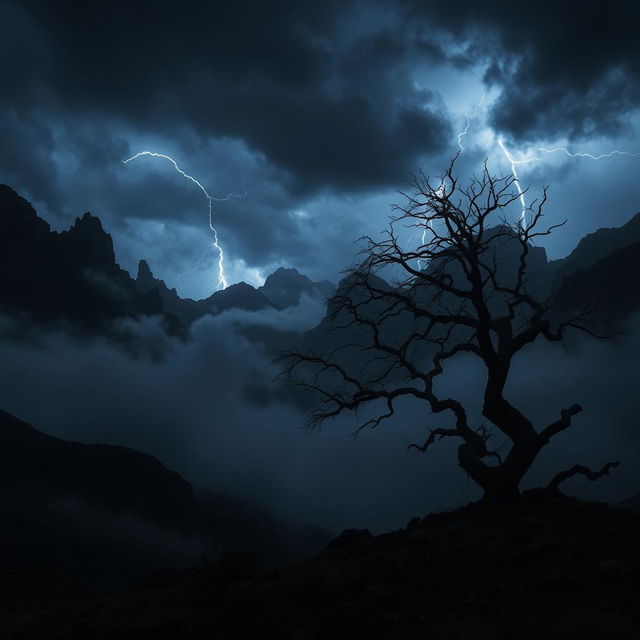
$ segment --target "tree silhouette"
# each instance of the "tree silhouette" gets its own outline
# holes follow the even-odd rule
[[[367,407],[375,413],[357,428],[374,427],[395,414],[397,401],[406,396],[424,402],[432,415],[449,416],[448,424],[429,427],[425,440],[409,447],[424,453],[441,438],[459,439],[458,464],[483,490],[485,500],[504,501],[518,497],[520,482],[538,455],[554,436],[570,427],[574,416],[583,409],[577,403],[561,411],[558,420],[538,428],[504,394],[515,355],[534,340],[561,341],[569,328],[594,334],[587,310],[563,321],[551,322],[552,298],[543,299],[529,266],[535,238],[550,234],[559,224],[540,230],[547,193],[531,204],[517,223],[507,222],[505,209],[521,199],[513,176],[493,177],[485,164],[481,175],[462,188],[454,174],[455,158],[436,186],[422,173],[414,177],[403,205],[394,205],[389,227],[378,241],[367,236],[359,265],[350,269],[338,293],[330,300],[328,314],[334,327],[350,332],[351,340],[328,351],[294,350],[281,355],[293,383],[320,395],[319,407],[309,415],[309,425],[319,428],[326,419]],[[481,413],[491,425],[473,425],[463,403],[452,397],[442,397],[436,383],[450,360],[464,354],[478,359],[486,372]],[[595,480],[618,463],[608,463],[599,473],[579,465],[557,474],[547,486],[555,489],[569,477],[578,473]],[[422,240],[416,249],[404,249],[399,242],[397,226],[414,228]],[[392,287],[379,276],[394,273],[397,280]],[[496,436],[504,438],[502,445],[496,445]]]

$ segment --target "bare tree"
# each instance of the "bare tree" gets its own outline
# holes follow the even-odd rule
[[[558,420],[539,428],[504,396],[514,357],[537,338],[559,342],[571,327],[594,335],[586,313],[554,324],[550,319],[551,302],[533,294],[528,264],[534,241],[560,225],[539,229],[547,192],[515,223],[508,223],[504,210],[521,198],[512,175],[498,178],[490,175],[485,161],[483,172],[462,189],[453,171],[456,158],[436,185],[422,174],[414,177],[404,205],[395,205],[388,229],[379,240],[365,236],[361,263],[351,269],[338,294],[330,301],[329,312],[334,325],[358,337],[329,351],[290,351],[281,356],[294,383],[321,395],[320,406],[309,417],[310,426],[319,428],[325,420],[370,405],[375,415],[361,424],[356,433],[366,427],[374,427],[395,414],[397,400],[407,396],[424,402],[431,415],[449,416],[448,422],[430,426],[424,442],[411,444],[410,448],[424,453],[441,438],[458,439],[458,465],[483,489],[485,500],[502,501],[517,498],[521,480],[545,445],[557,434],[569,428],[582,406],[575,404],[561,411]],[[463,354],[479,359],[486,372],[481,413],[491,426],[472,424],[464,405],[453,397],[442,397],[433,386],[449,361]],[[555,489],[567,478],[579,472],[593,480],[618,463],[609,463],[599,474],[579,465],[557,475],[548,486]],[[422,241],[416,249],[404,249],[398,238],[397,225],[415,228]],[[392,287],[379,277],[391,271],[401,274]],[[513,259],[503,259],[507,246]],[[400,336],[392,327],[404,326]],[[496,436],[504,441],[496,445]]]

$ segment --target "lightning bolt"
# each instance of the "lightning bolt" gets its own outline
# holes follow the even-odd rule
[[[472,111],[465,116],[465,127],[457,134],[456,141],[461,153],[464,149],[462,143],[462,139],[468,132],[472,122],[478,115],[478,113],[484,102],[486,92],[483,92],[479,102],[475,106]],[[420,247],[425,245],[427,229],[430,229],[430,222],[427,222],[421,233]],[[421,258],[417,258],[417,265],[420,270],[423,268],[422,264],[427,262]],[[444,183],[441,183],[436,193],[441,196],[444,191]],[[410,243],[417,234],[413,234],[409,239],[409,243]]]
[[[466,116],[466,122],[465,126],[463,130],[457,134],[457,144],[461,152],[465,151],[462,145],[462,138],[467,134],[471,124],[472,120],[476,118],[479,110],[482,106],[485,98],[486,92],[483,92],[480,100],[474,108],[472,112]]]
[[[197,179],[183,171],[174,159],[165,154],[149,151],[142,151],[123,161],[124,165],[141,157],[145,156],[159,158],[166,160],[171,163],[176,171],[185,178],[197,186],[206,197],[208,205],[208,214],[209,226],[213,234],[213,242],[207,246],[193,269],[178,276],[178,288],[180,288],[180,282],[182,278],[196,271],[202,263],[205,255],[209,248],[214,247],[218,254],[218,279],[217,290],[225,289],[228,285],[224,269],[224,252],[219,242],[218,232],[213,225],[213,202],[218,202],[227,201],[232,198],[245,197],[247,194],[246,190],[241,194],[236,194],[230,193],[223,197],[211,196],[204,187]]]
[[[422,232],[421,237],[420,243],[420,247],[424,247],[426,239],[427,228],[425,227]],[[419,270],[422,270],[422,262],[426,263],[427,261],[419,258],[418,260],[417,258],[417,265]],[[426,224],[429,226],[429,223]]]
[[[595,155],[588,153],[579,152],[573,153],[564,147],[556,147],[552,149],[542,148],[537,149],[537,151],[547,154],[551,154],[561,152],[571,158],[587,158],[593,160],[599,160],[605,158],[610,158],[614,156],[619,156],[640,157],[640,153],[626,151],[614,150],[603,154]],[[517,164],[527,164],[534,161],[544,160],[544,156],[533,156],[514,162]]]
[[[520,202],[522,207],[520,217],[520,224],[525,224],[526,210],[527,209],[524,192],[521,186],[516,168],[516,165],[523,163],[516,160],[507,149],[501,136],[498,140],[498,144],[510,164],[513,178],[513,184],[515,184]]]
[[[461,153],[464,149],[462,143],[462,139],[468,132],[472,122],[478,115],[478,113],[484,102],[486,92],[483,92],[479,102],[475,106],[471,112],[465,116],[465,125],[462,131],[457,134],[456,141]],[[430,222],[427,222],[421,233],[420,246],[424,246],[427,232],[431,227]],[[444,193],[444,183],[441,183],[435,193],[440,196]],[[423,258],[418,258],[417,263],[418,269],[423,269],[423,263],[427,263]],[[416,234],[413,234],[409,240],[410,242]]]
[[[525,165],[530,163],[544,160],[546,156],[530,156],[520,159],[516,159],[509,151],[504,144],[504,140],[500,137],[498,140],[498,144],[510,165],[515,184],[522,207],[520,218],[520,222],[524,223],[526,212],[526,203],[523,189],[522,189],[516,167],[518,165]],[[558,146],[551,149],[545,148],[539,148],[535,151],[549,155],[560,152],[565,154],[568,158],[584,158],[596,161],[606,158],[617,156],[640,157],[640,153],[634,152],[615,150],[597,155],[581,152],[571,152],[565,147]]]

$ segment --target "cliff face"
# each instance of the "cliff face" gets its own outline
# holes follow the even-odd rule
[[[112,239],[103,229],[99,219],[88,213],[77,219],[70,229],[61,233],[52,232],[46,222],[39,218],[31,205],[6,185],[0,185],[0,221],[3,231],[0,242],[0,301],[3,311],[25,314],[34,322],[51,323],[61,322],[79,329],[103,330],[114,318],[133,315],[150,304],[141,300],[129,275],[116,263]]]

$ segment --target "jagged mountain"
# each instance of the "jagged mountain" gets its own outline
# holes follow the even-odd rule
[[[140,313],[162,313],[161,300],[154,294],[140,295],[128,273],[116,263],[111,236],[104,231],[99,219],[88,213],[77,219],[70,229],[61,233],[51,231],[48,224],[38,216],[31,205],[6,185],[0,185],[0,219],[3,231],[0,243],[0,306],[4,312],[24,314],[36,322],[60,322],[81,330],[104,331],[115,318],[136,315]]]
[[[328,281],[314,282],[294,269],[281,268],[269,276],[262,287],[256,288],[241,282],[199,301],[180,298],[176,291],[154,276],[147,262],[140,261],[135,281],[116,263],[112,239],[104,230],[99,219],[87,213],[77,219],[71,229],[59,233],[51,231],[48,224],[39,217],[31,205],[8,186],[0,184],[0,219],[3,225],[3,238],[0,245],[0,308],[5,313],[27,316],[31,322],[62,324],[70,329],[100,333],[109,332],[115,319],[150,314],[164,314],[166,330],[173,332],[188,326],[203,315],[220,313],[234,308],[251,311],[273,308],[282,310],[298,304],[303,295],[327,300],[336,288]],[[543,297],[554,288],[557,292],[556,313],[561,314],[572,313],[587,305],[596,307],[595,316],[610,326],[621,326],[630,315],[640,309],[638,283],[640,244],[640,213],[620,228],[604,228],[584,237],[566,258],[549,263],[544,248],[532,247],[529,257],[530,287],[533,293]],[[496,247],[497,260],[504,269],[514,262],[514,243],[505,242]],[[328,328],[326,320],[319,333]]]
[[[257,311],[269,308],[275,308],[271,301],[258,290],[252,286],[244,282],[239,282],[224,289],[216,292],[206,299],[203,303],[212,313],[218,313],[235,308],[250,311]]]
[[[549,300],[552,306],[550,315],[552,322],[563,322],[586,310],[596,332],[600,334],[628,330],[632,314],[640,312],[640,241],[634,239],[640,232],[640,214],[620,229],[605,229],[591,235],[587,241],[582,241],[565,260],[550,262],[543,247],[531,247],[527,259],[527,288],[538,300]],[[348,277],[339,283],[333,302],[329,301],[326,315],[318,326],[291,341],[302,352],[331,353],[334,360],[351,370],[362,370],[365,366],[372,376],[383,366],[383,360],[370,364],[371,356],[368,348],[372,342],[372,335],[362,325],[354,324],[350,313],[344,311],[335,316],[336,302],[341,296],[357,301],[363,299],[362,290],[353,289],[353,277]],[[399,345],[417,329],[414,314],[403,312],[387,314],[384,320],[380,320],[387,303],[379,300],[373,300],[359,307],[359,313],[375,322],[380,336],[385,344]],[[507,234],[494,244],[494,256],[485,258],[495,262],[499,278],[503,284],[512,284],[508,281],[517,272],[520,241],[509,239]],[[430,305],[436,291],[427,285],[413,284],[405,292],[420,300],[420,305]],[[418,342],[412,355],[416,359],[432,357],[432,346]],[[603,251],[595,249],[601,236],[605,248],[611,252],[579,269],[576,264],[586,265],[592,255],[584,248],[593,246],[593,256],[601,255]],[[464,274],[453,272],[447,265],[447,271],[461,287],[465,288]],[[459,302],[442,295],[436,304],[454,307]],[[490,302],[496,313],[501,313],[501,296],[492,296]],[[391,285],[375,277],[377,289],[382,290]],[[438,265],[428,265],[432,269]]]
[[[567,257],[561,260],[549,261],[544,247],[532,246],[527,257],[527,288],[539,300],[553,300],[552,317],[561,321],[585,310],[597,329],[622,330],[626,328],[630,317],[640,311],[640,212],[619,228],[603,228],[584,237]],[[517,270],[519,255],[519,243],[503,238],[495,243],[493,260],[497,266],[497,272],[507,283]],[[337,345],[341,342],[356,342],[352,336],[338,335],[330,318],[331,308],[329,304],[327,316],[314,332],[315,342]],[[407,329],[400,317],[390,320],[393,327],[389,332],[398,334],[398,341]],[[351,285],[348,278],[338,284],[337,295],[344,295]],[[464,282],[464,274],[452,272],[454,278]],[[421,294],[426,301],[430,298],[427,286]]]
[[[155,278],[146,260],[139,260],[138,269],[135,284],[137,291],[142,295],[148,295],[152,294],[160,297],[163,311],[171,314],[180,320],[183,324],[188,325],[206,313],[206,310],[200,302],[189,299],[184,299],[179,297],[175,288],[169,289],[163,280]]]
[[[303,295],[324,299],[331,295],[335,290],[335,286],[327,280],[314,282],[293,268],[279,268],[267,278],[263,286],[257,289],[277,308],[282,309],[297,305]]]
[[[172,332],[184,327],[206,314],[215,314],[235,308],[248,311],[288,308],[298,303],[302,295],[325,297],[335,288],[327,281],[315,283],[293,269],[280,269],[266,279],[265,285],[257,289],[243,282],[214,293],[205,300],[180,299],[176,291],[154,276],[147,262],[141,259],[135,280],[116,263],[112,237],[105,232],[99,219],[88,213],[77,219],[71,229],[59,233],[51,231],[49,225],[37,215],[31,204],[6,185],[0,185],[0,220],[3,226],[3,238],[0,245],[0,309],[6,313],[26,316],[31,322],[66,325],[69,329],[101,333],[107,332],[117,318],[156,314],[164,314],[166,328]]]
[[[307,344],[317,350],[334,352],[339,346],[344,361],[366,362],[370,356],[361,349],[371,343],[371,334],[358,323],[353,324],[352,313],[342,310],[336,316],[337,301],[347,299],[359,305],[358,313],[376,322],[380,335],[385,343],[399,345],[417,328],[414,314],[397,309],[389,314],[389,300],[376,299],[366,292],[360,279],[354,274],[350,274],[340,282],[335,293],[327,305],[327,312],[320,324],[306,335]],[[514,286],[520,260],[521,248],[520,240],[506,227],[499,226],[485,231],[489,248],[483,258],[486,263],[494,268],[497,279],[502,286]],[[532,246],[529,250],[526,260],[527,266],[527,290],[538,299],[545,299],[549,294],[554,276],[554,265],[549,262],[544,248]],[[460,302],[453,296],[449,296],[424,280],[412,279],[403,292],[420,306],[438,305],[442,310],[449,304],[455,307]],[[434,259],[429,265],[424,266],[424,273],[445,272],[462,290],[468,287],[465,274],[454,261],[440,262]],[[369,283],[379,291],[391,290],[393,286],[376,275],[369,274]],[[489,304],[498,311],[504,305],[504,295],[493,295]]]
[[[141,259],[138,266],[138,272],[135,283],[139,293],[146,295],[156,290],[162,301],[164,311],[174,315],[187,325],[206,314],[215,314],[234,309],[257,311],[270,308],[281,310],[297,305],[303,295],[320,299],[324,299],[335,290],[335,286],[328,281],[314,282],[294,269],[280,268],[268,277],[263,286],[256,288],[243,282],[232,285],[223,290],[217,291],[205,299],[197,301],[180,297],[175,289],[169,289],[163,281],[155,277],[146,261]]]

